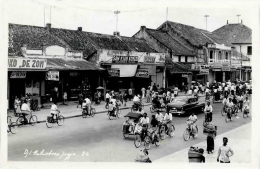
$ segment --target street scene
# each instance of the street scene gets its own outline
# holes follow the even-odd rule
[[[19,3],[10,2],[8,10],[8,60],[7,83],[7,125],[8,161],[45,162],[126,162],[146,163],[169,162],[200,163],[252,163],[251,155],[252,109],[252,29],[248,9],[231,9],[228,16],[217,9],[204,9],[200,11],[168,7],[164,9],[150,8],[116,9],[112,7],[91,9],[87,6],[64,6],[68,0],[61,0],[53,3],[40,1],[30,3],[25,9],[41,14],[41,19],[36,14],[29,20],[26,12],[14,16],[9,10],[19,9]],[[106,16],[101,13],[113,14],[109,24],[100,24]],[[137,18],[133,25],[127,26],[127,22],[133,22],[130,17]],[[67,17],[70,21],[61,22],[58,18]],[[194,13],[190,19],[183,13]],[[162,15],[165,19],[159,19],[155,14]],[[36,20],[40,20],[45,24],[38,24]],[[194,22],[195,17],[202,19]],[[89,15],[81,15],[88,11]]]

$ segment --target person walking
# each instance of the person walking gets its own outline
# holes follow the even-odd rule
[[[213,155],[214,149],[214,132],[211,131],[207,133],[207,149],[206,149],[209,155],[211,152]],[[214,130],[215,132],[215,127],[212,122],[207,122],[205,121],[204,127],[209,128],[207,129]]]
[[[15,96],[14,107],[14,115],[17,116],[17,113],[21,113],[21,108],[20,110],[21,102],[17,96]]]
[[[220,163],[230,163],[230,161],[229,157],[233,156],[234,154],[233,150],[228,146],[227,147],[228,139],[229,138],[224,137],[223,140],[223,146],[220,147],[218,151],[218,155],[217,159],[218,163],[220,160]]]
[[[77,109],[78,107],[79,105],[82,109],[83,96],[82,93],[79,93],[78,96],[78,102]],[[56,101],[55,100],[55,102],[56,102]]]
[[[155,82],[152,89],[154,92],[157,92],[158,90]]]
[[[133,99],[132,93],[133,95],[132,91],[131,86],[128,90],[129,101],[131,101],[132,97]]]
[[[106,106],[105,106],[107,110],[108,106],[110,99],[110,95],[107,91],[106,94]]]
[[[150,85],[146,91],[147,104],[148,102],[149,104],[151,100],[151,96]]]
[[[146,91],[144,87],[141,89],[142,95],[142,99],[145,98],[145,91]]]

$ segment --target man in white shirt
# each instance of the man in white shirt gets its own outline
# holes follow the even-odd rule
[[[89,98],[87,97],[85,98],[86,104],[86,105],[88,108],[88,112],[90,112],[90,108],[91,102]]]
[[[168,110],[167,110],[164,116],[164,119],[163,119],[166,123],[166,129],[164,130],[168,131],[167,130],[172,124],[172,114],[168,112],[170,111]]]
[[[106,94],[106,108],[108,105],[110,100],[110,96],[108,92]]]
[[[117,102],[114,95],[110,101],[113,103],[114,108],[115,106],[116,108],[116,104]]]
[[[59,111],[57,107],[56,102],[54,101],[52,106],[51,107],[51,114],[55,115],[54,116],[54,119],[56,117],[57,119],[57,115]]]
[[[27,115],[30,113],[31,113],[31,111],[27,103],[27,100],[25,100],[21,107],[21,114],[22,114],[26,124],[27,123],[28,123],[26,116]]]
[[[209,81],[207,81],[206,85],[209,89]]]
[[[196,138],[197,137],[197,133],[195,132],[197,132],[195,128],[196,128],[197,124],[196,126],[197,117],[194,113],[193,111],[192,115],[188,118],[188,122],[189,120],[191,122],[190,126],[192,131],[193,131],[193,135],[194,133]]]
[[[225,136],[223,139],[223,146],[220,147],[218,151],[218,155],[217,159],[218,163],[220,160],[220,163],[230,163],[230,161],[229,157],[233,156],[234,154],[233,150],[228,146],[227,145],[228,140]]]
[[[162,122],[164,117],[162,113],[158,110],[157,109],[157,114],[156,112],[155,118],[158,122]]]
[[[211,104],[210,106],[210,102],[207,102],[207,104],[204,109],[205,115],[205,121],[207,122],[211,122],[212,120],[212,116],[213,108]]]

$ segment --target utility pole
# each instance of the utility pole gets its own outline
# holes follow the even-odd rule
[[[118,14],[121,12],[117,10],[117,11],[114,12],[115,15],[116,13],[116,31],[117,33],[118,23]]]
[[[209,17],[209,15],[204,15],[204,16],[206,19],[206,31],[207,29],[207,17]]]
[[[51,22],[51,5],[50,7],[50,24]]]
[[[45,28],[45,4],[44,7],[44,25],[43,25]]]
[[[237,15],[236,15],[238,18],[238,24],[239,22],[239,18],[241,15],[239,14]]]
[[[242,57],[241,48],[241,44],[240,46],[240,50],[241,58],[241,62],[240,75],[240,81],[242,81]]]

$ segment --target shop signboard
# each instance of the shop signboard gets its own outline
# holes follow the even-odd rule
[[[198,74],[204,74],[205,75],[209,74],[209,69],[200,69],[200,73]]]
[[[232,69],[229,67],[222,67],[222,71],[230,71]]]
[[[47,64],[47,60],[45,59],[37,59],[21,58],[8,58],[8,69],[45,69]]]
[[[149,75],[148,70],[142,69],[137,69],[136,76],[136,77],[149,78]]]
[[[11,73],[10,78],[26,78],[26,72],[24,71],[15,71]]]
[[[107,68],[109,75],[109,76],[114,77],[119,77],[120,75],[120,69],[112,68],[108,69]]]
[[[112,63],[119,64],[137,64],[138,62],[138,56],[113,56],[112,59]]]
[[[59,71],[50,71],[46,72],[46,80],[57,81],[59,81]]]
[[[144,56],[144,63],[148,64],[147,63],[149,64],[150,63],[155,63],[155,61],[156,57],[148,56]]]

